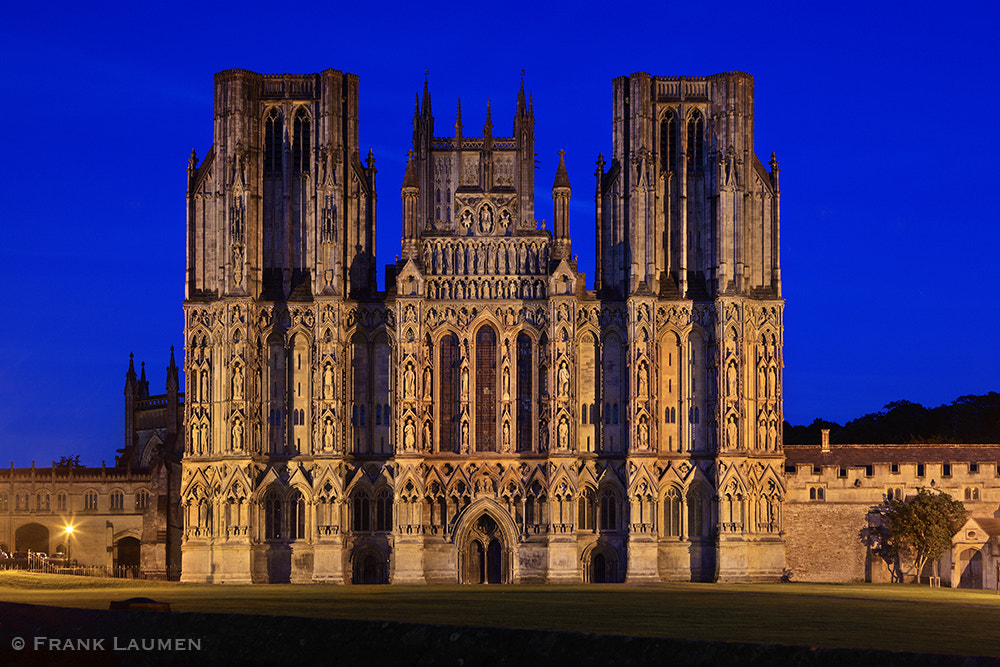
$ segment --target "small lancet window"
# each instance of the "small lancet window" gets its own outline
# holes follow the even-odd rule
[[[662,120],[660,127],[660,149],[661,167],[663,171],[669,172],[675,169],[675,155],[677,148],[677,127],[676,116],[673,110],[668,110]]]
[[[696,109],[692,111],[687,124],[688,135],[687,140],[687,149],[688,171],[700,170],[703,168],[704,160],[704,120],[702,114]]]
[[[293,148],[292,152],[293,166],[293,171],[294,175],[309,174],[310,145],[310,121],[308,113],[304,108],[300,107],[295,114],[293,126]]]
[[[264,176],[280,176],[282,171],[283,131],[283,115],[278,107],[272,107],[265,116],[264,157]]]

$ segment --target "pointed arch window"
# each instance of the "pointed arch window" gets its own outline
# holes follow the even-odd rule
[[[664,535],[672,537],[680,537],[681,511],[681,498],[678,489],[670,489],[666,496],[664,504]]]
[[[457,336],[448,334],[441,339],[439,350],[439,377],[440,406],[439,435],[440,451],[451,452],[458,452],[457,425],[459,392],[460,360]]]
[[[293,148],[292,152],[293,170],[294,175],[309,174],[310,142],[310,121],[308,113],[304,108],[300,107],[295,113],[293,125]]]
[[[688,135],[687,140],[687,149],[688,171],[702,171],[704,162],[704,120],[702,114],[696,109],[691,112],[688,119],[687,128]]]
[[[265,115],[264,130],[264,177],[280,177],[282,169],[283,127],[283,115],[280,109],[273,106]]]
[[[476,441],[475,450],[481,452],[496,451],[496,413],[497,407],[496,384],[496,334],[490,325],[484,325],[478,331],[476,337],[476,386],[475,409],[476,416],[475,433]]]
[[[371,502],[368,493],[363,491],[359,491],[354,494],[352,501],[353,517],[352,529],[357,532],[365,532],[371,530]]]
[[[289,531],[291,539],[304,539],[306,536],[306,508],[304,499],[301,492],[297,490],[292,493],[289,503]]]
[[[392,494],[387,490],[382,490],[377,498],[375,507],[376,513],[374,525],[377,531],[392,531]]]
[[[578,502],[578,530],[592,530],[596,529],[594,492],[588,488],[581,493]]]
[[[611,491],[605,491],[601,497],[600,512],[600,528],[603,530],[617,530],[617,504],[615,494]]]
[[[522,333],[517,336],[517,400],[516,433],[516,451],[531,451],[532,421],[532,379],[533,365],[532,342],[528,334]]]
[[[282,501],[276,492],[272,490],[266,496],[264,505],[265,507],[265,539],[272,539],[274,540],[282,538]]]
[[[675,154],[678,146],[677,127],[677,118],[675,113],[672,109],[668,110],[661,121],[660,130],[660,149],[661,167],[663,171],[668,172],[673,171],[676,167],[676,159]]]

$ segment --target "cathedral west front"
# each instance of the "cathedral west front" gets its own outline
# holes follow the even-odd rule
[[[452,133],[435,124],[427,84],[414,109],[412,146],[402,188],[402,248],[383,292],[376,289],[376,173],[374,156],[359,151],[358,77],[334,70],[308,75],[267,75],[231,69],[215,76],[214,144],[200,161],[193,153],[188,168],[184,442],[181,483],[182,581],[207,582],[455,583],[723,581],[775,580],[783,571],[782,311],[777,160],[763,164],[754,153],[753,78],[739,71],[704,77],[660,77],[639,73],[613,79],[613,149],[597,161],[594,182],[597,262],[592,291],[578,271],[569,235],[571,184],[562,156],[553,178],[551,228],[535,218],[534,113],[523,86],[502,116],[513,110],[513,128],[491,107],[481,132],[464,128],[459,105]]]

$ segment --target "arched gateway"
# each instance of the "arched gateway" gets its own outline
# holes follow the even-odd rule
[[[468,513],[467,519],[459,529],[456,544],[458,550],[459,582],[466,584],[501,584],[514,582],[513,553],[514,538],[509,526],[503,525],[511,522],[505,511],[490,504],[489,511],[481,507]]]

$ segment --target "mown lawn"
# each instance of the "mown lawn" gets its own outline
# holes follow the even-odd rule
[[[1000,596],[988,592],[930,588],[907,585],[866,585],[786,584],[746,585],[694,584],[567,586],[358,586],[296,585],[240,586],[140,582],[0,571],[0,601],[106,610],[110,601],[138,596],[169,602],[176,612],[236,613],[550,630],[687,639],[715,640],[841,648],[862,648],[1000,657]]]

